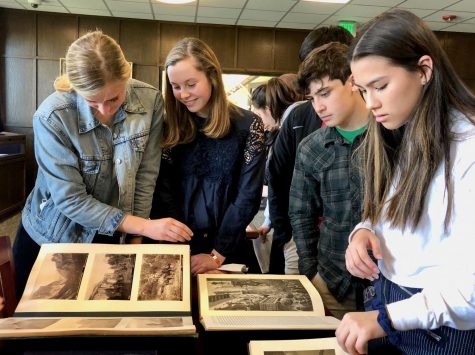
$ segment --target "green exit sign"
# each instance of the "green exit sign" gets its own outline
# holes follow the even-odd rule
[[[347,30],[354,36],[356,35],[356,23],[353,21],[340,21],[338,25],[341,27],[345,28]]]

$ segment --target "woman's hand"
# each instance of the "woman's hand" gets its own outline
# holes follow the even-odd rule
[[[190,228],[181,222],[175,219],[171,218],[162,218],[160,219],[152,220],[148,220],[145,231],[144,235],[156,240],[159,240],[171,242],[185,242],[190,241],[193,234]]]
[[[339,344],[342,349],[352,355],[367,354],[367,344],[369,340],[384,337],[386,334],[377,321],[378,311],[370,311],[368,312],[352,312],[345,314],[341,322],[336,331],[336,337]]]
[[[211,256],[210,254],[201,253],[201,254],[192,255],[191,258],[191,271],[192,275],[194,275],[206,273],[210,273],[210,271],[212,271],[217,270],[218,266]]]
[[[353,236],[346,251],[345,257],[347,270],[353,275],[359,278],[373,280],[378,278],[379,271],[378,267],[371,258],[368,253],[368,249],[372,250],[373,254],[376,259],[382,259],[380,243],[376,235],[366,229],[359,229]]]
[[[152,239],[173,242],[186,242],[191,240],[193,233],[184,223],[172,218],[165,218],[152,220],[130,215],[126,215],[126,216],[118,228],[118,231],[136,235],[142,235]]]

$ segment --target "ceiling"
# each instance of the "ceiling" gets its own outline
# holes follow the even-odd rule
[[[303,29],[310,30],[322,26],[336,24],[341,20],[355,21],[357,25],[363,24],[373,17],[391,8],[397,7],[407,9],[424,19],[431,29],[437,31],[466,32],[475,33],[475,0],[351,0],[346,4],[317,3],[301,0],[197,0],[193,3],[184,5],[172,5],[159,3],[155,0],[34,0],[42,2],[35,10],[29,4],[32,0],[0,0],[0,7],[40,11],[129,18],[147,19],[152,20],[262,27]],[[441,18],[445,15],[455,15],[456,19],[446,22]]]

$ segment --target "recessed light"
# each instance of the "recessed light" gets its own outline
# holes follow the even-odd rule
[[[302,0],[305,1],[313,2],[330,3],[339,3],[344,4],[349,2],[351,0]]]
[[[183,4],[190,3],[195,1],[197,0],[155,0],[158,2],[170,4]]]

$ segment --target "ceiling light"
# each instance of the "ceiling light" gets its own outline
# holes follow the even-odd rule
[[[190,3],[195,1],[197,0],[155,0],[158,2],[170,4],[183,4]]]
[[[351,0],[302,0],[305,1],[313,2],[330,3],[340,3],[342,4],[347,3]]]

